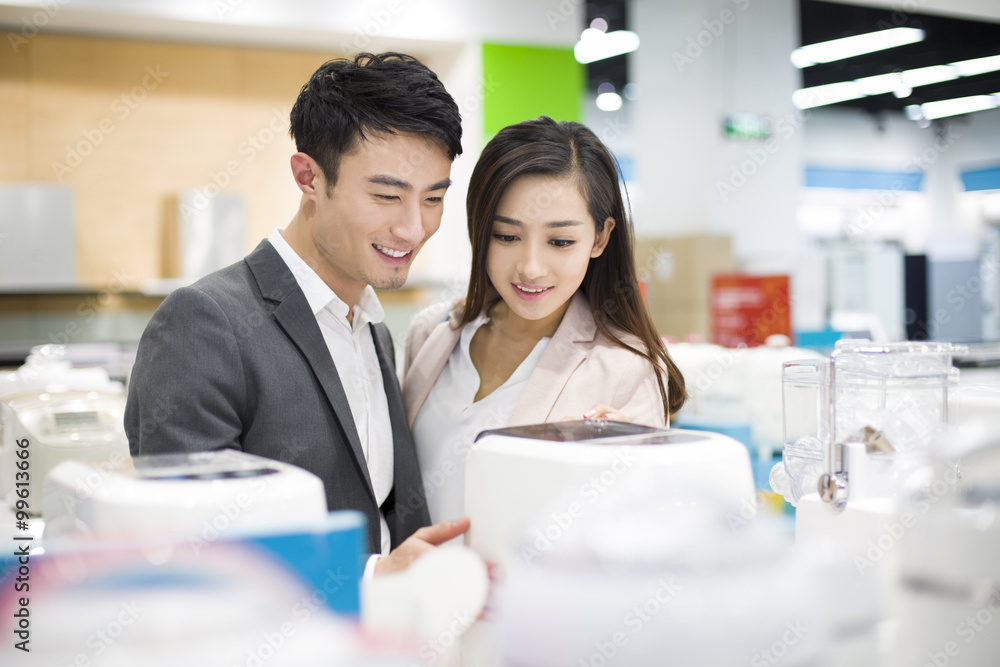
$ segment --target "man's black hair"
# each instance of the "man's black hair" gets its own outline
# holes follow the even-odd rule
[[[296,144],[296,149],[316,160],[330,186],[335,183],[341,156],[352,152],[371,133],[410,133],[427,135],[438,141],[452,160],[461,153],[461,118],[457,104],[434,73],[414,57],[398,53],[371,54],[362,52],[352,59],[334,59],[323,64],[303,87],[291,111],[290,133]]]

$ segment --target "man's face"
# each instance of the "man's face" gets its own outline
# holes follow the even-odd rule
[[[352,303],[367,284],[380,289],[398,288],[403,285],[414,257],[423,244],[439,227],[443,210],[443,197],[450,183],[451,160],[443,147],[432,139],[413,134],[378,134],[361,140],[355,152],[341,157],[336,184],[329,188],[321,175],[316,178],[315,214],[311,234],[318,261],[321,265],[320,275],[341,298]]]

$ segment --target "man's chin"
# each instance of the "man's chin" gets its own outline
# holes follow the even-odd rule
[[[384,290],[401,288],[406,282],[408,275],[408,271],[404,271],[391,276],[377,278],[369,284],[375,289]]]

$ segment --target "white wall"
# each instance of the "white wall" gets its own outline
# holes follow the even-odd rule
[[[909,252],[926,252],[957,255],[963,259],[975,253],[986,217],[978,207],[969,205],[969,201],[980,201],[981,195],[962,192],[961,171],[979,167],[1000,165],[1000,109],[941,120],[923,129],[900,113],[886,113],[877,118],[858,109],[816,108],[808,113],[804,134],[803,157],[805,165],[836,168],[917,171],[925,173],[922,191],[918,193],[809,189],[802,191],[800,215],[808,230],[818,235],[830,236],[845,232],[854,239],[873,238],[901,240]]]
[[[632,4],[632,22],[643,44],[631,57],[632,75],[642,94],[633,111],[638,185],[642,196],[635,204],[637,233],[640,237],[712,232],[732,234],[735,252],[745,267],[760,271],[792,270],[801,241],[795,219],[795,196],[801,180],[801,123],[790,100],[799,80],[788,56],[797,43],[797,4],[792,0],[761,3],[746,0],[679,1],[637,0]],[[723,117],[734,112],[747,112],[767,116],[774,130],[770,140],[732,141],[722,136]]]

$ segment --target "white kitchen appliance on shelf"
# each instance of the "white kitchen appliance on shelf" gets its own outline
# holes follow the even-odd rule
[[[46,475],[63,461],[122,461],[128,458],[129,450],[123,424],[125,397],[123,392],[89,391],[43,391],[5,395],[3,399],[8,418],[5,428],[5,476],[13,480],[8,500],[11,506],[23,500],[29,514],[36,516],[42,515],[42,489]]]
[[[0,373],[0,505],[19,499],[13,493],[20,489],[39,487],[49,469],[65,458],[93,460],[129,454],[122,423],[125,401],[124,384],[110,379],[107,369],[96,367],[74,368],[67,346],[42,345],[32,348],[24,365],[14,371]],[[40,514],[40,504],[31,503],[33,514]],[[29,486],[15,487],[15,476],[22,484],[27,479]],[[17,463],[30,455],[28,463]]]
[[[110,465],[68,460],[53,469],[46,482],[44,498],[45,542],[47,547],[61,540],[158,538],[179,536],[212,541],[234,529],[240,530],[307,525],[326,519],[327,505],[323,483],[316,475],[293,465],[233,450],[140,456]]]
[[[903,512],[914,518],[899,540],[899,566],[898,591],[893,600],[892,611],[898,625],[890,667],[946,663],[951,667],[992,667],[1000,654],[1000,519],[996,510],[1000,500],[1000,446],[995,415],[991,422],[951,432],[937,442],[931,483],[914,490],[903,505]]]
[[[699,487],[737,517],[741,507],[754,502],[755,492],[747,447],[730,437],[710,432],[652,428],[636,424],[599,420],[585,420],[511,427],[482,432],[470,451],[466,466],[465,510],[470,519],[469,545],[488,560],[503,564],[515,556],[546,552],[606,493],[638,469],[655,469],[665,494],[675,485]],[[680,514],[690,511],[697,501],[678,503],[673,493],[661,509]]]
[[[825,597],[834,619],[834,636],[840,638],[830,650],[830,664],[885,664],[898,620],[895,616],[902,550],[896,545],[920,519],[907,509],[911,496],[933,486],[932,447],[955,419],[953,394],[958,384],[958,370],[952,366],[952,355],[964,349],[948,343],[924,342],[874,343],[864,340],[841,340],[829,359],[785,363],[783,374],[785,444],[782,461],[771,470],[771,487],[796,507],[796,544],[823,554],[827,564]]]

